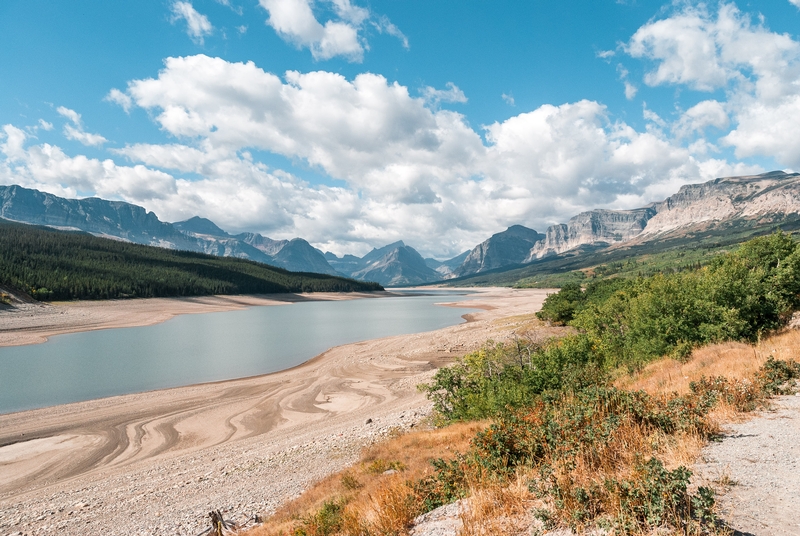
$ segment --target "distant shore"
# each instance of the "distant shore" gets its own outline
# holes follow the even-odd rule
[[[390,291],[370,292],[245,295],[223,295],[177,298],[152,298],[121,300],[107,300],[41,303],[21,303],[12,308],[0,308],[0,347],[42,343],[52,336],[69,333],[116,328],[146,326],[160,323],[179,315],[217,312],[237,310],[255,306],[275,306],[308,301],[330,301],[394,296]]]
[[[475,295],[452,306],[481,309],[464,315],[468,322],[431,332],[395,336],[334,347],[296,368],[268,375],[102,399],[4,415],[0,417],[0,532],[33,533],[57,526],[59,535],[84,535],[88,523],[115,527],[115,534],[138,533],[152,526],[158,533],[195,535],[205,528],[207,511],[216,508],[231,508],[231,515],[271,511],[312,483],[356,460],[361,448],[397,429],[419,424],[431,405],[415,386],[429,380],[437,368],[484,344],[486,340],[507,341],[530,332],[545,338],[558,330],[544,326],[533,315],[548,293],[545,289],[476,289]],[[234,297],[150,300],[65,305],[76,317],[62,326],[43,321],[33,336],[37,337],[79,329],[151,324],[178,314],[218,311],[258,305],[278,305],[297,301],[289,297]],[[326,299],[348,299],[360,295],[332,295]]]

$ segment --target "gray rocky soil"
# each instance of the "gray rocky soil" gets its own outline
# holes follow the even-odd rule
[[[759,413],[751,420],[726,426],[724,435],[720,441],[712,443],[703,450],[700,463],[694,468],[697,482],[717,488],[721,518],[733,529],[744,535],[767,536],[800,536],[800,396],[783,396],[774,399],[771,409]]]

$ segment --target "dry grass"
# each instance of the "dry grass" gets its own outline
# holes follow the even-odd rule
[[[407,499],[413,493],[406,483],[423,477],[431,471],[430,460],[436,458],[448,458],[456,453],[466,451],[470,441],[478,431],[485,427],[487,423],[460,423],[438,429],[416,431],[397,436],[366,449],[359,463],[352,467],[328,477],[313,486],[300,497],[283,506],[263,525],[248,532],[248,536],[273,536],[281,534],[292,534],[299,521],[319,511],[327,501],[345,501],[345,533],[358,534],[358,523],[367,524],[383,535],[391,532],[390,527],[403,528],[417,513]],[[386,469],[395,469],[397,473],[383,474]]]
[[[492,536],[501,534],[511,536],[530,534],[530,528],[533,521],[532,509],[542,503],[532,496],[527,486],[528,479],[521,474],[510,486],[503,486],[497,485],[478,488],[470,490],[468,505],[461,511],[459,516],[463,524],[458,536]]]
[[[712,345],[694,350],[689,360],[684,363],[671,359],[662,359],[647,366],[639,373],[621,378],[616,382],[617,386],[624,389],[637,390],[641,389],[651,394],[688,393],[690,383],[698,381],[703,377],[715,377],[722,376],[732,380],[744,380],[753,377],[759,368],[771,357],[781,360],[791,360],[800,361],[800,330],[787,330],[762,341],[754,346],[742,343],[731,342]]]
[[[711,432],[723,423],[744,418],[735,403],[720,403],[703,425],[703,430],[668,433],[630,421],[616,428],[610,441],[597,444],[564,463],[555,457],[545,463],[553,469],[548,478],[531,470],[520,470],[509,480],[481,476],[480,471],[468,477],[469,498],[459,514],[463,524],[460,536],[480,536],[498,534],[527,534],[537,522],[531,512],[548,510],[554,523],[582,529],[592,527],[593,511],[609,520],[630,515],[625,492],[608,488],[608,482],[620,482],[622,486],[635,485],[653,477],[641,462],[655,456],[668,471],[693,465]],[[319,483],[298,499],[284,506],[264,525],[248,533],[253,536],[345,534],[364,536],[372,534],[404,535],[412,519],[422,512],[419,499],[412,484],[431,473],[430,459],[451,458],[453,454],[469,450],[470,442],[488,423],[465,423],[434,430],[418,431],[393,438],[368,449],[358,464]],[[718,344],[695,350],[686,363],[665,359],[651,364],[639,373],[618,380],[615,386],[627,390],[642,390],[658,400],[691,393],[690,384],[706,378],[726,377],[734,387],[749,388],[759,368],[770,358],[800,361],[800,331],[791,330],[776,335],[754,346],[737,343]],[[339,505],[341,525],[331,532],[315,528],[313,523],[302,523],[325,509],[326,504]],[[597,495],[587,502],[565,493],[558,508],[548,494],[555,490],[586,490]],[[571,516],[570,512],[585,512],[587,523],[562,516]],[[596,418],[601,418],[605,408],[598,408]],[[538,481],[539,490],[528,486]],[[530,419],[540,418],[531,412]],[[294,532],[300,526],[305,532]]]

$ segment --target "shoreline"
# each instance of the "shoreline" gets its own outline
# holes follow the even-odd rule
[[[475,295],[452,306],[482,308],[464,315],[466,322],[435,331],[375,339],[331,348],[295,368],[270,374],[115,397],[0,415],[0,462],[0,531],[47,532],[50,527],[62,534],[86,534],[87,523],[97,518],[114,525],[120,533],[140,532],[155,522],[163,533],[196,534],[205,527],[207,511],[227,505],[235,511],[266,514],[319,479],[353,462],[363,447],[390,433],[393,428],[405,429],[422,421],[431,405],[416,388],[443,365],[492,339],[501,342],[528,330],[542,330],[545,337],[555,328],[543,328],[533,316],[548,292],[540,289],[478,289]],[[72,508],[79,500],[90,507]]]
[[[259,306],[275,306],[312,301],[332,301],[371,298],[385,298],[397,295],[390,291],[374,292],[279,294],[249,295],[221,295],[190,297],[148,298],[124,300],[108,300],[41,303],[21,303],[10,309],[0,310],[0,347],[19,346],[44,343],[51,337],[65,334],[97,330],[148,326],[158,324],[184,314],[199,314],[239,310]]]

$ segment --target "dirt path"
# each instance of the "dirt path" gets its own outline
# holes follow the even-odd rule
[[[722,441],[710,444],[702,452],[701,461],[695,468],[696,477],[700,483],[717,488],[722,517],[728,525],[742,535],[767,536],[800,536],[800,396],[785,396],[774,399],[772,410],[761,412],[749,421],[726,426]]]

